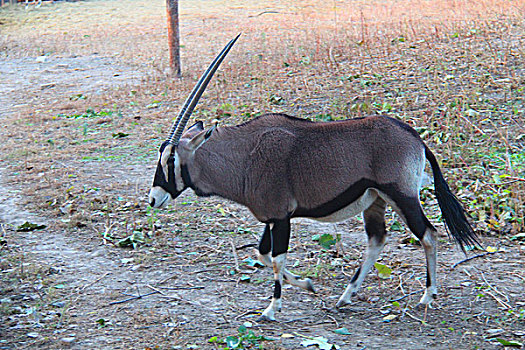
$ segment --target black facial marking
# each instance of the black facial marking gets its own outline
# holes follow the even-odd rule
[[[195,187],[191,180],[189,173],[188,168],[186,164],[182,164],[184,165],[181,165],[181,174],[185,187],[188,187],[194,189]]]
[[[275,280],[274,294],[273,297],[275,299],[280,299],[281,297],[281,284],[279,280]]]
[[[168,180],[167,182],[165,176],[161,162],[161,159],[159,159],[156,170],[153,183],[153,187],[157,186],[162,188],[170,194],[174,198],[180,195],[183,190],[182,188],[180,191],[176,188],[175,174],[174,169],[174,147],[167,163],[168,169]],[[166,141],[162,143],[159,151],[161,155],[169,143]]]

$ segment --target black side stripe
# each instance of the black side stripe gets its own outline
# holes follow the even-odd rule
[[[298,207],[291,216],[296,217],[305,217],[318,218],[325,217],[345,207],[354,202],[363,195],[366,190],[371,187],[375,188],[379,187],[377,183],[371,180],[365,179],[361,179],[335,198],[330,201],[315,208],[309,209]]]
[[[426,228],[434,228],[422,211],[418,197],[410,197],[405,195],[400,191],[395,183],[383,184],[379,184],[374,181],[365,178],[358,181],[342,193],[333,199],[317,207],[309,209],[300,207],[293,212],[292,217],[297,217],[320,218],[328,216],[344,208],[354,202],[363,195],[366,190],[370,188],[374,188],[384,193],[392,199],[403,213],[410,229],[418,238],[422,238]]]

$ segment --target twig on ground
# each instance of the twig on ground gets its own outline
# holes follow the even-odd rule
[[[113,305],[120,304],[145,297],[150,295],[159,293],[158,291],[155,291],[141,295],[135,296],[123,300],[111,302],[110,301],[109,305]]]
[[[279,324],[282,324],[291,323],[303,320],[309,318],[307,317],[299,317],[301,318],[297,318],[285,321],[278,321]]]
[[[230,245],[231,243],[233,258],[234,256],[235,271],[239,272],[240,270],[238,259],[238,257],[234,242],[233,243],[233,239],[230,238]]]
[[[234,318],[236,319],[234,320],[237,320],[245,316],[255,314],[260,314],[260,312],[255,310],[249,310],[245,312],[240,314]]]
[[[279,12],[278,11],[268,10],[266,11],[260,12],[260,13],[256,15],[251,15],[247,17],[250,18],[258,17],[265,14],[279,14]]]
[[[512,309],[512,307],[508,304],[510,301],[507,295],[504,294],[498,290],[488,282],[483,273],[484,272],[480,272],[481,275],[483,280],[488,287],[493,291],[501,296],[506,299],[506,302],[505,302],[497,297],[489,291],[485,291],[485,293],[491,296],[497,302],[502,306],[507,309]]]
[[[341,266],[341,270],[342,274],[346,276],[347,277],[348,277],[352,278],[353,276],[349,274],[344,271],[344,266]]]
[[[222,269],[205,269],[203,270],[199,270],[191,272],[188,272],[188,275],[192,275],[197,274],[208,272],[220,272],[224,270]]]
[[[236,247],[236,250],[241,250],[252,247],[257,247],[257,244],[253,243],[249,243],[251,244],[246,244],[239,247]]]
[[[495,292],[500,295],[506,299],[506,302],[510,302],[510,301],[507,295],[504,294],[498,290],[488,282],[483,273],[482,271],[481,274],[482,278],[484,281],[489,287],[491,289]]]
[[[406,315],[415,320],[420,322],[425,325],[426,325],[426,321],[419,318],[413,315],[411,315],[407,310]]]
[[[160,294],[164,296],[166,295],[165,293],[154,287],[148,284],[147,286],[146,284],[147,287]]]
[[[167,287],[163,287],[159,286],[159,289],[172,290],[188,290],[201,289],[205,289],[205,286],[189,286],[185,287],[183,286]]]
[[[503,301],[501,300],[489,291],[485,291],[485,293],[489,295],[495,300],[502,306],[506,309],[512,309],[512,307]]]
[[[166,294],[160,290],[150,285],[145,286],[151,289],[156,293],[160,294],[162,298],[168,299],[175,300],[189,304],[215,313],[219,313],[218,312],[198,302],[187,300],[178,295],[172,295],[174,294],[168,295]]]
[[[327,317],[332,320],[335,324],[338,329],[340,327],[338,322],[333,316],[326,314],[325,317]]]
[[[461,264],[469,261],[473,259],[485,256],[490,254],[494,254],[498,251],[493,251],[495,252],[486,252],[472,256],[468,258],[462,260],[454,264],[451,268],[451,270],[455,269],[457,266]]]
[[[524,281],[525,281],[525,277],[521,276],[518,272],[510,272],[508,273],[514,276],[516,276]]]
[[[409,293],[401,297],[395,299],[391,299],[390,302],[393,302],[402,300],[414,294],[420,293],[426,289],[423,288]]]
[[[97,283],[104,278],[110,274],[112,273],[110,272],[106,272],[106,273],[102,275],[102,276],[98,278],[94,281],[87,284],[80,289],[80,291],[83,291],[89,287],[90,287]]]
[[[156,283],[156,285],[164,284],[164,283],[173,278],[178,277],[182,274],[178,273],[176,274],[174,274]]]

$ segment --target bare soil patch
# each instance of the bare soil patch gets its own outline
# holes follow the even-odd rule
[[[0,77],[1,165],[0,207],[1,231],[0,349],[44,348],[49,349],[204,349],[227,348],[220,341],[230,336],[242,338],[244,348],[300,349],[305,339],[321,336],[342,349],[497,349],[525,342],[524,249],[518,234],[523,232],[524,161],[523,32],[523,2],[380,2],[324,3],[312,1],[302,6],[279,2],[189,2],[181,8],[184,79],[175,81],[166,71],[164,3],[147,1],[89,1],[42,6],[30,11],[9,7],[0,9],[1,51]],[[439,299],[431,310],[416,308],[425,283],[424,252],[390,213],[390,238],[379,262],[393,269],[387,280],[371,272],[354,304],[340,311],[333,307],[361,260],[366,244],[360,218],[336,225],[304,220],[295,221],[288,267],[315,280],[317,295],[285,286],[283,308],[276,323],[256,322],[272,291],[271,271],[249,265],[262,226],[245,209],[217,198],[198,198],[187,191],[170,210],[159,212],[146,208],[145,198],[155,166],[156,151],[175,112],[203,68],[219,48],[240,30],[244,36],[209,88],[195,117],[231,125],[264,112],[278,111],[314,119],[328,120],[380,112],[411,122],[441,158],[448,179],[473,215],[485,246],[496,251],[473,250],[469,255],[486,254],[468,261],[446,237],[431,190],[424,190],[425,206],[441,234],[438,257]],[[329,233],[342,242],[323,250],[312,236]],[[23,233],[15,230],[24,221],[45,224],[47,228]],[[243,324],[253,336],[238,330]]]

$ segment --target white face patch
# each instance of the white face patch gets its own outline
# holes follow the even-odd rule
[[[149,202],[151,205],[152,203],[154,208],[164,208],[169,205],[169,204],[173,199],[169,193],[165,191],[162,187],[158,186],[154,186],[150,191],[149,196]]]
[[[168,165],[169,157],[170,157],[173,146],[174,145],[168,144],[164,149],[162,153],[159,156],[160,163],[165,177],[165,180],[167,183],[169,178],[168,173]]]
[[[184,182],[182,178],[181,172],[181,168],[180,159],[177,153],[178,152],[175,152],[174,157],[174,170],[176,186],[177,190],[182,190],[184,187]]]

